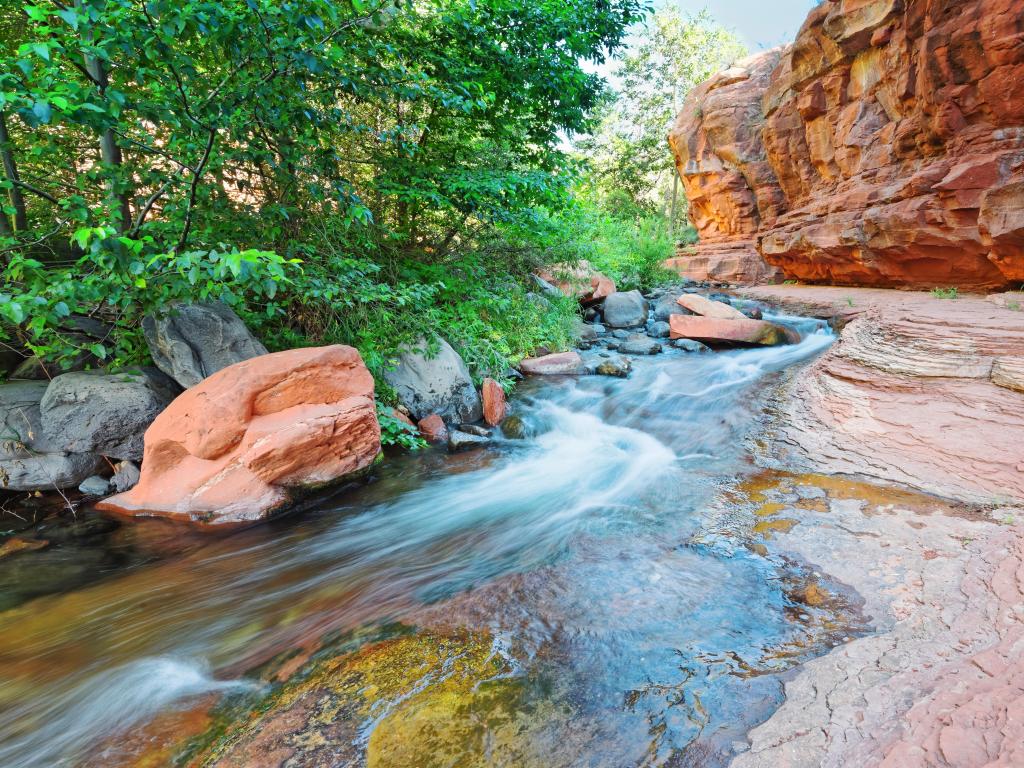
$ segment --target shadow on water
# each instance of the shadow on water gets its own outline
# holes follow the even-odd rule
[[[125,526],[121,545],[136,553],[102,581],[29,600],[0,612],[0,764],[7,766],[73,765],[95,744],[202,694],[258,696],[267,688],[253,671],[285,650],[318,645],[318,638],[397,620],[433,632],[469,631],[490,637],[508,652],[507,676],[523,683],[518,708],[564,713],[519,731],[516,761],[552,765],[670,765],[688,750],[714,765],[741,747],[745,733],[781,701],[779,673],[788,666],[780,649],[817,642],[792,618],[779,564],[739,546],[727,555],[689,544],[722,486],[752,471],[742,440],[762,408],[764,384],[776,373],[827,348],[833,336],[821,323],[790,317],[769,317],[800,329],[804,340],[795,346],[694,355],[676,352],[638,361],[629,380],[590,377],[528,381],[513,402],[532,434],[526,441],[500,441],[490,449],[451,457],[435,452],[387,460],[371,483],[326,497],[304,514],[224,537],[192,538],[157,524]],[[469,746],[458,764],[486,764]]]

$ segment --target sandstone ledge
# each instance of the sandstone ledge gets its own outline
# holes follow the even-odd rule
[[[742,295],[779,304],[789,310],[836,318],[844,325],[840,338],[827,353],[791,379],[787,396],[780,398],[778,423],[770,436],[769,463],[894,482],[949,498],[980,503],[1020,503],[1024,498],[1024,394],[1013,387],[1024,350],[1024,311],[1009,308],[1019,304],[975,295],[946,300],[921,292],[783,285],[741,290]]]

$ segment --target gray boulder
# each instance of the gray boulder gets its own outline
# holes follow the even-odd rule
[[[667,321],[671,315],[687,315],[694,314],[677,303],[678,294],[670,293],[662,296],[655,301],[653,308],[653,316],[656,321]]]
[[[448,440],[448,448],[450,452],[457,452],[463,450],[482,447],[489,442],[489,438],[456,430],[450,430]]]
[[[92,454],[68,454],[60,450],[60,446],[45,435],[42,427],[40,404],[49,384],[43,381],[21,381],[0,385],[0,488],[18,491],[27,491],[61,489],[75,486],[102,468],[104,462],[100,456]]]
[[[660,353],[662,350],[661,344],[656,340],[642,334],[635,334],[619,346],[619,351],[625,354],[640,355],[651,355]]]
[[[108,495],[110,488],[110,481],[99,475],[94,475],[87,478],[78,486],[78,490],[87,496],[91,496],[98,497]]]
[[[647,320],[648,308],[647,302],[639,291],[635,291],[613,293],[606,298],[603,305],[603,318],[606,325],[613,328],[627,328],[640,326],[645,324]]]
[[[156,416],[166,408],[180,390],[170,378],[154,368],[138,368],[116,373],[92,372],[77,372],[62,374],[51,381],[39,407],[44,436],[67,453],[94,453],[113,458],[139,460],[143,453],[143,435]]]
[[[141,477],[140,471],[138,467],[134,462],[127,461],[122,461],[115,465],[115,470],[110,482],[114,489],[119,493],[129,490],[137,484]]]
[[[668,322],[661,321],[657,321],[650,324],[647,329],[648,335],[654,338],[668,338],[671,330]]]
[[[400,401],[417,421],[435,412],[447,423],[472,423],[482,419],[482,404],[465,363],[455,350],[444,339],[438,339],[439,350],[435,356],[429,356],[427,341],[421,340],[414,345],[400,349],[397,366],[384,372],[384,379],[396,392]]]
[[[228,366],[267,353],[267,349],[254,337],[239,317],[227,306],[220,302],[189,304],[174,303],[158,316],[148,316],[143,319],[143,331],[154,362],[158,368],[186,388],[194,386],[207,377]]]
[[[624,358],[616,355],[600,361],[595,366],[594,373],[598,375],[622,378],[627,378],[631,370],[631,364],[628,358]]]
[[[683,338],[673,340],[672,345],[687,352],[695,352],[702,353],[711,351],[708,346],[700,342],[694,340]]]

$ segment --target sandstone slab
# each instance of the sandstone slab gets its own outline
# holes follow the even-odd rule
[[[694,89],[685,102],[668,137],[700,240],[697,255],[754,252],[789,278],[848,285],[989,288],[1019,283],[1024,275],[1024,90],[1021,86],[1024,59],[1018,6],[1011,0],[970,0],[934,3],[875,0],[868,2],[822,2],[811,10],[793,45],[754,56]]]
[[[133,489],[103,501],[97,508],[130,515],[155,515],[207,525],[242,523],[263,519],[288,506],[298,492],[332,483],[370,466],[380,450],[380,433],[373,396],[374,382],[355,349],[338,345],[329,347],[296,349],[257,357],[222,369],[178,397],[154,422],[146,434],[141,479]]]
[[[712,300],[697,294],[682,294],[677,300],[678,304],[696,315],[720,319],[736,319],[743,320],[748,318],[741,311],[724,302]]]
[[[764,346],[773,346],[789,343],[790,339],[785,329],[763,320],[744,319],[723,319],[708,317],[675,315],[670,317],[671,339],[685,339],[714,344],[734,344]]]

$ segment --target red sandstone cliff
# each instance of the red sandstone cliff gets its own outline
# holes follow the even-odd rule
[[[994,288],[1024,283],[1024,3],[1019,0],[827,0],[811,12],[792,47],[760,54],[707,81],[689,96],[668,138],[690,203],[690,215],[701,236],[697,264],[735,259],[739,281],[757,271],[755,251],[789,277],[808,281],[886,286]]]

